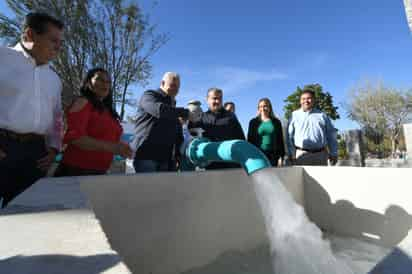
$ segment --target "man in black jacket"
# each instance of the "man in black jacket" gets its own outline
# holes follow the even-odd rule
[[[206,112],[202,113],[201,121],[190,125],[191,128],[199,127],[204,130],[203,136],[214,142],[237,139],[245,140],[245,137],[242,128],[234,113],[230,112],[223,108],[222,101],[223,93],[221,89],[215,88],[210,88],[207,93],[207,101],[209,109]],[[219,169],[240,167],[240,165],[232,163],[214,162],[207,166],[206,169]]]
[[[189,115],[189,110],[175,106],[175,98],[179,90],[180,84],[180,78],[178,74],[173,72],[166,72],[162,79],[160,88],[157,90],[146,90],[139,101],[135,130],[136,131],[132,146],[136,151],[133,165],[137,173],[144,172],[167,171],[176,170],[176,150],[183,141],[182,128],[179,121],[179,118],[187,119]]]

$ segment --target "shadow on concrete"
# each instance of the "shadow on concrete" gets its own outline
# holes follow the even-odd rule
[[[20,255],[0,260],[0,272],[10,274],[37,274],[41,273],[54,274],[98,274],[107,270],[121,262],[119,256],[112,254],[104,254],[89,256],[75,256],[51,254],[50,255],[46,255],[24,256]]]
[[[396,246],[407,236],[409,231],[412,227],[412,216],[404,209],[397,205],[391,205],[386,209],[384,215],[367,209],[357,208],[350,200],[338,200],[333,204],[327,191],[312,177],[304,170],[304,182],[305,204],[305,210],[310,220],[318,225],[323,231],[338,235],[353,237],[385,247],[393,248],[391,252],[378,263],[369,274],[412,274],[412,259],[400,249]]]
[[[304,170],[304,181],[305,205],[305,210],[309,218],[323,230],[335,234],[354,237],[387,247],[392,247],[398,244],[408,235],[408,231],[412,228],[412,217],[408,212],[398,205],[391,205],[385,210],[385,214],[381,214],[374,211],[358,208],[350,201],[346,200],[339,200],[335,203],[332,203],[328,192],[313,178]]]
[[[39,213],[52,211],[69,210],[73,208],[68,208],[62,205],[55,204],[55,205],[34,206],[22,205],[16,204],[12,204],[5,208],[1,209],[0,210],[0,217],[3,216],[21,214]]]
[[[410,274],[412,271],[412,258],[406,254],[402,250],[398,248],[394,248],[391,252],[378,263],[368,274]]]
[[[269,274],[273,273],[272,258],[270,253],[270,249],[268,245],[262,245],[258,247],[245,252],[239,251],[229,251],[225,252],[219,256],[214,260],[208,264],[204,266],[193,268],[184,272],[179,274],[239,274],[262,273]]]

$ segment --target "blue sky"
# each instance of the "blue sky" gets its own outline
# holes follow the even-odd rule
[[[158,26],[158,31],[170,34],[171,40],[152,57],[154,72],[148,88],[158,88],[163,72],[168,71],[178,71],[181,75],[181,89],[177,99],[179,105],[184,105],[189,99],[198,99],[202,101],[202,107],[206,108],[205,94],[209,87],[219,87],[224,90],[224,101],[234,101],[237,106],[237,115],[245,130],[249,121],[256,113],[256,106],[259,98],[268,97],[272,100],[276,113],[283,117],[283,100],[299,86],[312,83],[319,83],[333,95],[335,103],[339,106],[344,101],[349,89],[361,81],[367,79],[381,79],[388,85],[400,88],[412,88],[411,64],[412,37],[409,32],[405,16],[402,0],[347,0],[343,1],[329,0],[260,0],[256,1],[214,0],[203,1],[197,0],[159,0],[156,7],[152,7],[152,0],[139,1],[145,11],[150,13],[152,22]],[[344,110],[340,106],[341,119],[333,123],[340,130],[357,127],[357,125],[347,119]],[[135,94],[138,98],[145,88],[135,87]],[[4,10],[4,0],[0,0],[0,9]]]

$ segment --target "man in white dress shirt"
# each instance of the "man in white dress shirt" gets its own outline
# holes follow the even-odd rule
[[[61,147],[62,131],[61,91],[62,85],[60,78],[47,64],[59,54],[62,38],[63,24],[55,18],[43,13],[31,13],[26,16],[20,41],[14,48],[0,47],[0,182],[0,196],[3,208],[14,198],[45,175]]]

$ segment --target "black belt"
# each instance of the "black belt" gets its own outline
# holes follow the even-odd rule
[[[34,133],[18,133],[5,129],[1,129],[0,127],[0,136],[3,136],[12,139],[16,141],[22,142],[39,141],[44,141],[45,139],[45,135],[38,134]]]
[[[321,152],[325,150],[325,147],[324,147],[317,149],[308,149],[302,148],[295,146],[296,149],[311,153],[316,153]]]

